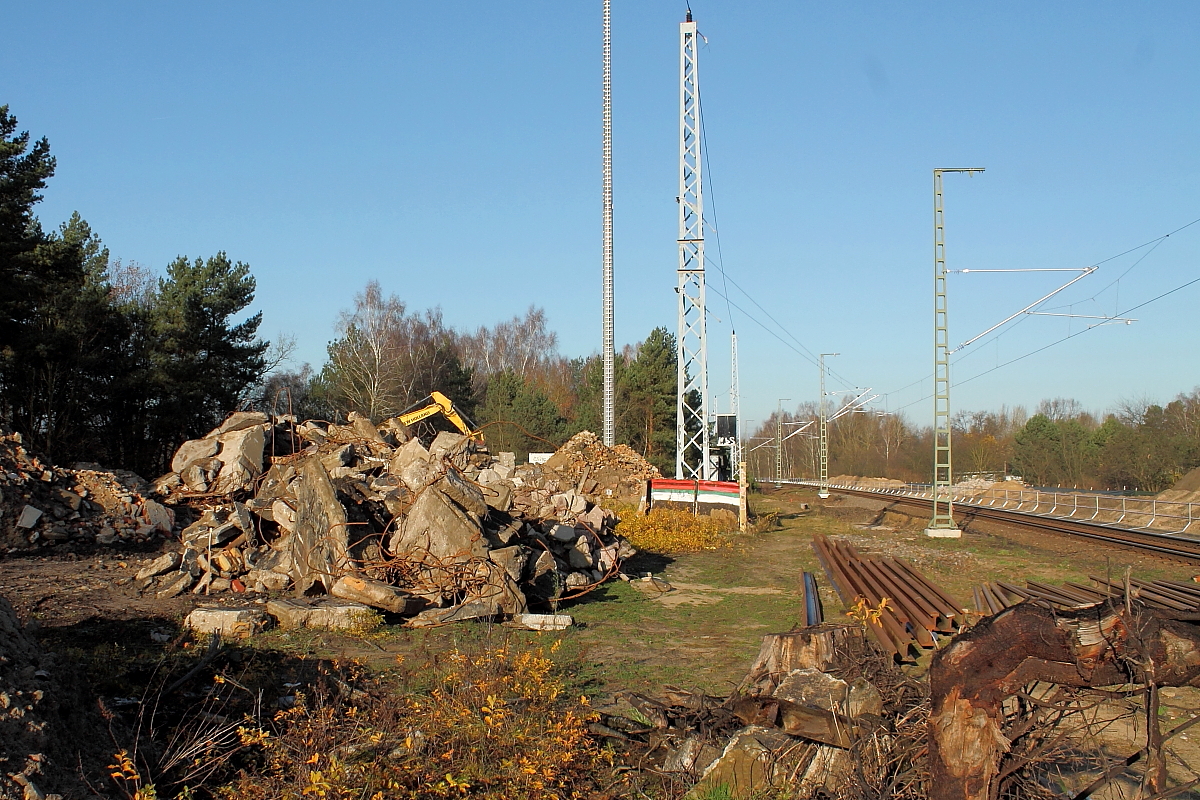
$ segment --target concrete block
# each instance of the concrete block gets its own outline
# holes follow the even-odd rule
[[[262,610],[247,608],[209,608],[201,607],[192,611],[185,620],[185,626],[198,633],[213,634],[234,638],[245,638],[266,629],[270,621],[268,616]]]

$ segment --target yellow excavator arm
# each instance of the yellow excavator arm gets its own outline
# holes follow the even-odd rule
[[[483,442],[483,436],[466,417],[459,412],[450,399],[440,392],[434,391],[424,400],[399,415],[400,421],[406,425],[410,425],[434,415],[440,413],[464,434],[479,442]]]

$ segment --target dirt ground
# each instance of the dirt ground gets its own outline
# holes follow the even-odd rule
[[[669,685],[724,695],[739,683],[754,658],[763,634],[790,629],[802,620],[802,572],[816,573],[827,620],[845,619],[841,604],[814,556],[810,541],[815,533],[848,538],[859,550],[905,557],[968,609],[973,586],[985,580],[1089,583],[1088,575],[1122,575],[1128,565],[1136,578],[1190,580],[1200,567],[1096,542],[1024,532],[997,523],[970,523],[959,540],[929,539],[920,533],[925,523],[888,510],[884,503],[835,496],[822,503],[806,489],[786,488],[753,495],[752,506],[757,515],[777,514],[777,525],[764,532],[736,537],[730,549],[675,556],[640,554],[626,565],[631,574],[653,573],[673,587],[664,593],[644,583],[612,582],[558,610],[573,615],[579,625],[562,634],[512,633],[518,637],[561,642],[579,666],[578,682],[597,697],[628,689],[654,694]],[[246,605],[266,602],[263,595],[193,596],[162,600],[135,594],[131,578],[155,554],[103,551],[95,554],[0,559],[0,589],[48,648],[139,642],[142,648],[176,635],[186,613],[199,604]],[[272,632],[261,637],[261,647],[329,657],[354,657],[383,665],[416,648],[448,647],[486,626],[467,624],[420,632],[389,626],[378,635],[364,638],[313,632]],[[1200,733],[1173,741],[1170,754],[1174,776],[1188,781],[1200,776]],[[1166,728],[1200,711],[1200,689],[1163,692]],[[1110,734],[1109,748],[1124,755],[1136,749],[1136,731],[1128,726]]]
[[[648,688],[674,682],[714,692],[738,683],[756,652],[762,634],[792,628],[802,617],[801,574],[807,570],[816,574],[827,619],[844,619],[841,604],[815,558],[810,542],[814,533],[847,538],[864,553],[881,553],[906,558],[966,608],[970,608],[972,587],[985,580],[1022,584],[1028,578],[1055,584],[1070,580],[1087,584],[1089,575],[1120,575],[1130,566],[1134,578],[1187,580],[1200,573],[1200,566],[1092,541],[1029,532],[996,523],[971,522],[959,540],[929,539],[921,534],[925,521],[895,513],[880,501],[834,496],[823,502],[805,488],[768,489],[752,498],[756,514],[777,514],[777,524],[769,531],[735,538],[730,549],[675,556],[640,554],[625,566],[630,574],[654,573],[673,587],[663,594],[647,584],[612,582],[560,609],[581,623],[564,636],[593,668],[598,688]],[[89,627],[129,621],[174,630],[190,610],[199,605],[243,606],[265,603],[265,595],[224,593],[205,597],[188,594],[168,600],[136,594],[131,577],[156,554],[102,550],[90,556],[74,554],[0,559],[0,590],[21,616],[48,635],[66,627],[85,635]],[[404,648],[413,634],[397,632],[369,646],[341,645],[371,653]]]

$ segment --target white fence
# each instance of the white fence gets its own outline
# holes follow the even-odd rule
[[[1070,519],[1109,526],[1193,539],[1200,533],[1200,504],[1090,493],[1056,492],[1031,489],[1020,490],[998,489],[956,489],[952,487],[953,503],[970,507],[995,508],[1052,518]],[[867,491],[878,494],[932,500],[932,489],[927,485],[879,486],[829,483],[829,488]],[[818,481],[785,481],[789,483],[820,487]]]

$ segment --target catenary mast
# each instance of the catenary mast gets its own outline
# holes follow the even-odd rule
[[[676,478],[711,480],[711,472],[706,332],[703,198],[701,164],[700,107],[698,77],[698,33],[689,8],[685,21],[680,24],[680,100],[679,227],[677,359],[677,431]]]

